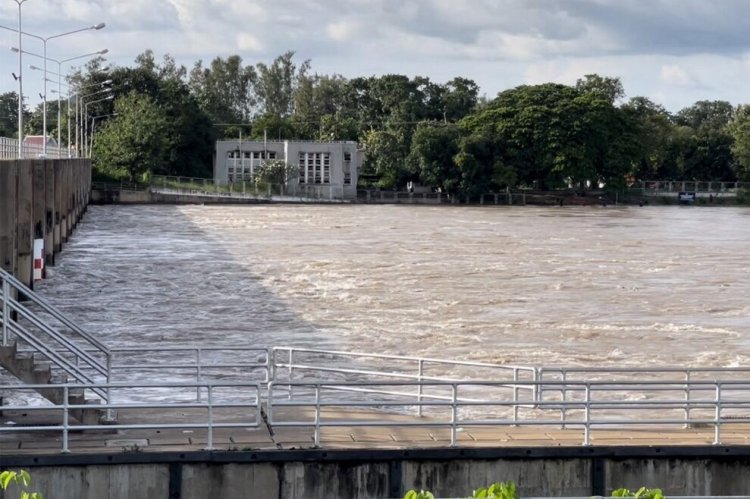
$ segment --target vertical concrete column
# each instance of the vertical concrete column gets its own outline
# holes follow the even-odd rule
[[[61,252],[62,242],[63,210],[63,170],[61,161],[53,161],[54,181],[54,204],[55,208],[54,219],[54,254]]]
[[[11,273],[15,273],[17,255],[16,242],[16,234],[17,230],[16,223],[17,161],[0,161],[0,266],[5,270]]]
[[[17,264],[17,278],[28,287],[32,287],[33,277],[33,172],[33,160],[23,160],[18,163],[17,176],[18,180],[17,201],[17,245],[18,249]]]
[[[45,180],[45,242],[44,246],[45,258],[45,265],[54,265],[55,246],[54,245],[55,241],[54,237],[56,208],[55,201],[55,182],[54,163],[49,160],[44,160]]]
[[[32,222],[33,228],[33,239],[43,239],[46,247],[46,192],[45,178],[46,179],[45,160],[35,160],[33,163],[33,218]],[[41,255],[45,257],[46,248]]]
[[[79,209],[80,205],[79,194],[80,196],[80,163],[70,160],[71,173],[72,177],[71,190],[72,207],[71,210],[72,214],[71,221],[71,233],[77,226],[80,213]]]
[[[71,196],[72,185],[71,164],[71,160],[61,160],[63,184],[63,203],[62,242],[67,243],[71,230],[71,213],[72,209]]]

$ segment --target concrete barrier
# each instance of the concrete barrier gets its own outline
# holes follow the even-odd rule
[[[86,159],[47,159],[43,160],[12,160],[0,161],[0,266],[13,274],[27,286],[33,287],[33,257],[34,239],[44,239],[45,265],[54,265],[54,257],[61,249],[85,210],[91,187],[91,162]]]
[[[360,450],[276,450],[167,453],[127,452],[107,454],[10,457],[0,455],[0,468],[28,469],[32,476],[32,490],[40,492],[46,497],[87,499],[147,497],[155,499],[195,499],[208,497],[277,498],[400,498],[410,489],[429,489],[438,497],[467,497],[477,488],[498,481],[514,481],[521,497],[575,497],[608,496],[616,488],[661,487],[668,496],[747,496],[750,486],[750,450],[746,447],[700,447],[504,448],[467,449]]]

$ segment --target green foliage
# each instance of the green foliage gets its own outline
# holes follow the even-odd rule
[[[625,488],[617,489],[612,492],[612,497],[627,497],[639,499],[665,499],[661,489],[649,489],[645,487],[641,487],[641,488],[634,492],[631,491]]]
[[[428,491],[421,490],[418,492],[414,490],[410,490],[405,495],[404,499],[435,499],[434,495]]]
[[[392,74],[346,79],[339,75],[313,74],[309,61],[296,62],[294,52],[287,52],[266,63],[247,64],[240,56],[217,57],[208,64],[198,61],[189,72],[167,54],[158,62],[150,50],[139,55],[133,68],[116,68],[108,74],[98,71],[102,61],[96,58],[70,79],[73,84],[93,87],[110,78],[117,99],[90,105],[90,117],[120,113],[117,118],[98,122],[94,146],[95,166],[108,177],[136,180],[152,175],[211,177],[215,139],[220,135],[272,140],[357,140],[365,150],[360,180],[384,188],[403,188],[408,181],[418,182],[470,200],[485,192],[521,187],[543,189],[575,187],[605,183],[609,189],[621,189],[633,179],[712,180],[750,180],[750,110],[721,101],[700,101],[673,116],[644,97],[635,97],[620,106],[625,94],[620,78],[588,74],[571,86],[556,84],[524,85],[499,93],[495,99],[480,98],[477,83],[460,76],[440,85],[424,77]],[[0,94],[0,134],[15,135],[15,93]],[[26,126],[41,131],[41,112],[37,109]],[[54,102],[49,103],[48,129],[55,129]]]
[[[99,169],[112,177],[126,179],[132,182],[142,179],[147,173],[161,170],[168,157],[168,144],[169,124],[165,111],[148,96],[132,92],[116,102],[117,117],[108,123],[98,136],[94,144],[94,155]]]
[[[480,488],[473,491],[471,499],[519,499],[519,497],[516,486],[512,481],[506,482],[497,482],[487,487]],[[415,490],[410,490],[405,494],[404,499],[434,499],[434,495],[428,491],[421,490],[418,492]],[[656,498],[647,498],[650,499],[658,499]]]
[[[5,491],[9,490],[12,485],[14,485],[21,489],[21,499],[42,499],[42,495],[36,492],[30,492],[26,490],[31,485],[31,475],[25,470],[16,471],[7,470],[0,472],[0,490]]]
[[[279,159],[262,162],[255,170],[255,181],[273,184],[285,184],[296,175],[298,174],[299,170],[292,165],[287,164],[285,161]]]
[[[472,498],[477,499],[519,499],[516,486],[514,483],[509,481],[510,482],[497,482],[485,488],[476,489],[473,493]]]
[[[735,171],[738,178],[745,181],[750,180],[750,105],[739,106],[733,119],[728,128],[729,132],[733,138],[732,151],[735,161]]]

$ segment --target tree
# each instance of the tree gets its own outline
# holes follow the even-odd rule
[[[580,93],[587,94],[591,94],[604,100],[613,105],[619,100],[625,97],[625,92],[623,86],[619,77],[603,77],[597,74],[587,74],[582,79],[578,79],[576,83],[576,88]]]
[[[10,138],[17,137],[18,109],[18,94],[15,92],[7,92],[0,95],[0,137],[6,137]],[[25,123],[29,119],[29,115],[24,108]]]
[[[97,167],[114,178],[125,178],[132,182],[142,179],[146,174],[160,169],[168,156],[167,139],[169,124],[166,113],[148,96],[133,92],[117,100],[116,107],[117,117],[108,123],[95,139],[93,152]]]
[[[475,109],[477,105],[479,88],[473,80],[457,77],[448,82],[445,86],[445,91],[443,95],[444,109],[444,118],[450,122],[456,122],[472,113]]]
[[[418,126],[412,140],[409,161],[414,165],[412,169],[418,174],[420,182],[429,186],[439,187],[446,192],[451,192],[455,190],[460,180],[458,169],[454,161],[454,156],[459,152],[458,143],[460,131],[455,124],[437,125],[426,122]]]
[[[299,69],[293,61],[294,52],[290,51],[279,56],[269,65],[262,63],[256,64],[257,78],[254,83],[254,91],[258,101],[260,113],[280,117],[289,117],[293,111],[293,100],[294,90],[299,79],[303,78],[309,69],[309,61],[303,62]]]
[[[671,142],[674,138],[675,131],[669,113],[661,106],[644,97],[633,97],[629,102],[622,106],[622,110],[628,115],[634,124],[639,146],[632,173],[638,179],[672,178],[666,172],[667,153]]]
[[[725,101],[704,101],[697,101],[694,105],[683,109],[677,113],[675,120],[678,125],[690,127],[697,131],[708,129],[719,130],[724,129],[733,119],[734,109],[730,103]]]
[[[253,66],[244,67],[241,56],[233,55],[226,59],[218,57],[213,60],[208,68],[203,68],[202,61],[198,61],[190,72],[189,87],[201,108],[210,118],[215,123],[244,123],[250,120],[256,107],[256,100],[253,93],[253,86],[258,78]]]
[[[738,178],[744,181],[750,180],[750,105],[742,105],[737,108],[733,119],[729,126],[729,131],[733,138],[732,150],[735,160],[735,172]]]
[[[280,184],[284,184],[293,179],[299,174],[299,170],[296,166],[291,165],[280,159],[265,161],[258,166],[255,171],[255,180],[258,181],[276,185]]]

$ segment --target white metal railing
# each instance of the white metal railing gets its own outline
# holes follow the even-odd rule
[[[151,379],[155,376],[164,381],[201,383],[222,381],[243,382],[255,382],[265,386],[269,380],[270,350],[265,348],[228,346],[222,347],[180,346],[174,347],[132,347],[110,348],[110,383],[140,382]],[[87,365],[78,364],[78,367],[88,373],[91,377],[96,377],[96,371]],[[57,351],[58,354],[75,362],[73,355],[67,351]],[[202,391],[197,389],[197,399],[201,401]],[[35,350],[27,349],[20,351],[31,353]]]
[[[6,271],[0,268],[0,327],[1,331],[0,344],[8,346],[21,340],[22,345],[28,345],[34,354],[41,356],[79,382],[91,384],[90,389],[106,401],[109,400],[106,391],[98,384],[111,382],[111,356],[107,347],[97,339],[83,330],[61,312]],[[51,324],[43,319],[44,313],[55,322]],[[34,311],[19,298],[25,298],[27,303],[34,306]]]
[[[440,381],[446,382],[476,379],[491,379],[499,383],[502,388],[512,390],[513,400],[520,402],[533,403],[535,399],[535,388],[518,383],[522,381],[537,381],[537,370],[532,367],[493,364],[467,361],[460,361],[410,356],[402,356],[290,347],[274,347],[271,354],[272,364],[271,376],[274,382],[292,382],[296,380],[308,380],[312,377],[328,381],[353,381],[404,380],[415,381],[414,394],[418,400],[445,396],[428,392],[423,382]],[[372,388],[349,386],[341,386],[340,390],[355,393],[378,393]],[[421,406],[417,406],[417,415],[422,415]],[[293,397],[291,385],[288,398]]]
[[[503,387],[502,383],[477,381],[455,382],[424,382],[420,384],[442,389],[449,396],[420,401],[413,394],[414,382],[393,382],[341,383],[305,382],[271,382],[268,388],[268,422],[273,427],[304,427],[314,429],[314,443],[319,446],[321,429],[327,427],[440,427],[449,429],[451,446],[456,446],[458,430],[465,427],[557,426],[583,430],[582,445],[590,446],[594,428],[680,427],[705,425],[713,428],[713,444],[721,444],[721,428],[729,423],[750,423],[750,382],[692,382],[694,392],[708,395],[686,400],[678,396],[685,384],[681,381],[637,382],[593,382],[566,384],[568,388],[575,384],[581,396],[574,400],[556,401],[539,401],[533,408],[515,401],[510,397],[477,398],[476,394]],[[374,409],[406,412],[416,405],[430,410],[425,420],[405,417],[385,418]],[[371,387],[381,396],[360,400],[340,397],[341,389]],[[565,407],[565,419],[551,418],[545,408],[555,408]],[[351,417],[351,410],[371,411],[369,416]],[[646,395],[646,400],[630,400],[633,394]],[[533,389],[539,382],[518,382]],[[293,399],[287,399],[283,396],[291,392],[297,393]],[[692,409],[692,417],[685,418],[686,408]],[[515,408],[524,409],[520,414]]]
[[[214,382],[208,383],[130,383],[95,385],[113,394],[109,403],[97,405],[68,403],[70,392],[84,388],[94,389],[94,385],[78,384],[55,385],[64,392],[63,404],[53,405],[3,405],[3,412],[22,411],[36,419],[49,421],[28,426],[22,425],[0,425],[0,434],[18,432],[60,432],[62,436],[62,452],[70,452],[69,435],[71,431],[92,430],[120,431],[125,430],[200,429],[206,430],[207,445],[205,450],[214,450],[214,431],[223,428],[257,428],[262,424],[261,405],[261,389],[259,383]],[[82,424],[72,421],[71,412],[93,409],[117,413],[118,418],[108,420],[106,424]],[[49,385],[0,385],[0,391],[11,397],[16,393],[49,389]],[[159,399],[146,402],[137,401],[145,392],[158,393]],[[195,393],[203,391],[208,395],[204,401],[196,398]]]
[[[62,158],[77,157],[77,152],[71,149],[70,152],[67,148],[48,145],[46,149],[46,156],[43,145],[37,144],[24,143],[22,146],[22,157],[26,159],[47,158]],[[18,159],[18,140],[10,138],[0,137],[0,159]]]

